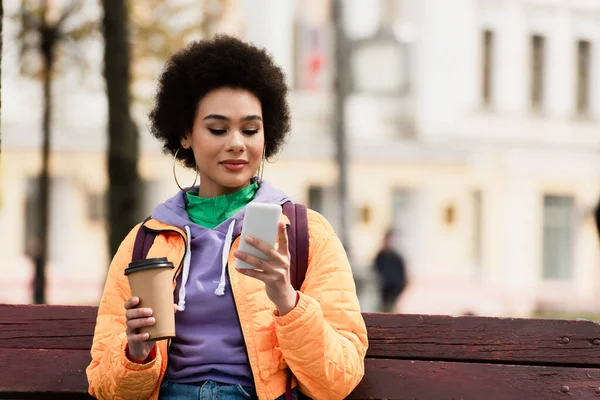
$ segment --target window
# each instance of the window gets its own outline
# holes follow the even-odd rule
[[[331,60],[333,49],[333,33],[330,26],[311,26],[296,20],[294,27],[294,61],[295,65],[294,72],[294,84],[296,89],[317,91],[326,90],[332,87],[332,81]]]
[[[402,240],[405,241],[410,238],[414,230],[415,225],[415,191],[410,188],[398,188],[393,191],[393,228],[395,232],[394,238],[396,246],[400,246]]]
[[[578,51],[577,68],[577,112],[580,114],[587,114],[589,107],[589,95],[590,73],[590,62],[591,46],[589,41],[579,40],[577,47]]]
[[[327,186],[311,185],[308,190],[308,202],[307,206],[311,209],[320,213],[326,218],[335,230],[338,230],[341,225],[340,222],[340,214],[338,205],[337,188],[334,186]]]
[[[409,44],[392,38],[382,38],[363,42],[358,46],[354,48],[350,58],[350,71],[352,79],[352,89],[358,92],[385,95],[407,95],[410,90],[410,75]]]
[[[574,233],[574,201],[572,197],[566,196],[562,196],[544,195],[543,210],[543,277],[546,279],[567,279],[571,278],[572,272],[572,268]]]
[[[90,191],[86,193],[87,201],[87,217],[89,221],[94,223],[98,222],[102,222],[107,216],[106,197],[104,193],[98,193]]]
[[[539,35],[534,35],[531,42],[532,46],[531,75],[531,103],[533,108],[539,108],[542,106],[544,93],[544,82],[545,68],[544,64],[545,54],[545,38]]]
[[[308,207],[313,210],[319,213],[323,214],[324,200],[324,192],[322,186],[310,186],[308,193]]]
[[[491,102],[492,96],[493,64],[494,40],[494,34],[489,30],[485,30],[483,34],[483,58],[482,91],[482,99],[484,104],[488,106]]]

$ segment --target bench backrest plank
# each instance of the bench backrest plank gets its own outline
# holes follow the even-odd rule
[[[390,358],[499,362],[507,363],[585,366],[600,366],[600,324],[590,321],[582,321],[470,317],[430,316],[412,315],[364,314],[369,331],[369,357]]]

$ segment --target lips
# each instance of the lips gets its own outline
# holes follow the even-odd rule
[[[248,162],[244,160],[232,159],[230,160],[225,160],[220,162],[221,165],[225,168],[230,171],[234,171],[234,172],[242,170],[248,163]]]

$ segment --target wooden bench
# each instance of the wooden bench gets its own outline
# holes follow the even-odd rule
[[[358,399],[600,399],[600,325],[590,321],[541,320],[435,316],[365,314],[370,340],[364,380],[349,398]],[[88,399],[85,369],[90,360],[89,349],[91,345],[97,309],[92,307],[0,305],[0,399]]]

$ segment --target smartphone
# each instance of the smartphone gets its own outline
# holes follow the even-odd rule
[[[238,249],[261,259],[266,260],[268,259],[265,254],[249,244],[245,242],[245,237],[249,235],[262,240],[272,246],[274,246],[278,230],[278,224],[280,220],[282,212],[282,205],[252,202],[247,205],[242,229],[239,248]],[[241,269],[254,269],[255,267],[237,258],[236,263],[237,267]]]

